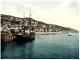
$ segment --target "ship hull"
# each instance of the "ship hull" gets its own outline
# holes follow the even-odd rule
[[[15,41],[20,42],[27,42],[35,40],[35,33],[31,33],[28,35],[23,35],[25,34],[20,35],[16,34],[18,35],[14,35],[16,36]]]

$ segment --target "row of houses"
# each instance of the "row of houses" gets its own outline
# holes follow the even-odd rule
[[[63,27],[56,25],[52,24],[48,24],[40,21],[35,20],[32,18],[21,18],[9,15],[7,15],[1,14],[1,26],[4,27],[5,25],[9,25],[10,27],[11,28],[22,27],[24,23],[25,27],[25,29],[29,29],[31,25],[32,29],[34,29],[35,32],[61,32],[59,31],[63,32],[67,32],[71,31],[75,32],[73,30]]]

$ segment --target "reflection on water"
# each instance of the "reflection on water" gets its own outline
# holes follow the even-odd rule
[[[2,58],[16,58],[14,59],[19,58],[21,59],[22,58],[28,58],[29,59],[30,58],[31,59],[32,54],[33,42],[29,42],[21,43],[11,42],[13,43],[6,43],[4,47],[4,51],[2,53]]]
[[[60,35],[36,35],[36,36],[35,40],[31,42],[26,42],[24,43],[20,42],[22,43],[11,42],[4,45],[4,50],[2,51],[1,58],[11,58],[18,59],[16,58],[21,59],[42,59],[40,58],[45,59],[52,59],[50,58],[57,59],[67,59],[65,58],[70,59],[78,59],[79,57],[79,35],[78,34],[74,34],[71,36],[66,35],[68,34],[62,34]]]

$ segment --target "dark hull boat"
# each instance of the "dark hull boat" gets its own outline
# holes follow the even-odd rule
[[[68,36],[72,36],[72,34],[70,33],[68,33]]]
[[[25,33],[27,34],[20,33],[16,34],[15,37],[15,41],[20,42],[27,42],[35,40],[35,34],[36,33],[32,32],[29,34]]]
[[[31,41],[35,40],[35,35],[34,28],[31,24],[31,7],[30,10],[30,14],[28,24],[24,18],[23,21],[21,24],[21,27],[17,30],[19,30],[18,33],[15,34],[16,40],[16,41],[20,42]]]
[[[69,35],[67,36],[71,36],[73,35]]]

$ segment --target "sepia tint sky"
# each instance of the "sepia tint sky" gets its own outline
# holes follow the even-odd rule
[[[79,11],[80,3],[80,1],[78,0],[0,0],[0,10],[1,14],[14,15],[12,16],[23,17],[29,17],[29,11],[30,13],[29,9],[31,8],[31,10],[32,18],[36,19],[36,20],[45,22],[50,24],[54,24],[66,27],[70,27],[74,28],[78,30],[80,29],[79,26],[80,26],[79,21],[80,23],[79,17],[80,19],[79,15],[80,11],[79,13],[80,9]]]

